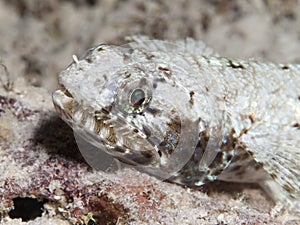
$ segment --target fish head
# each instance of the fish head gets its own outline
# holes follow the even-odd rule
[[[164,179],[168,178],[181,169],[191,157],[197,144],[199,121],[192,121],[189,116],[189,96],[186,90],[175,82],[171,75],[172,71],[168,67],[155,61],[155,53],[144,52],[127,46],[100,45],[88,51],[80,60],[75,57],[73,63],[59,75],[59,81],[61,88],[53,93],[53,103],[62,118],[76,131],[82,134],[81,136],[93,145],[124,163],[138,167],[147,172]],[[83,148],[79,151],[88,151]]]

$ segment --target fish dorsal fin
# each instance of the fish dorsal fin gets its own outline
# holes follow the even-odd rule
[[[212,48],[206,45],[203,41],[199,40],[195,40],[191,38],[187,38],[183,40],[171,41],[167,41],[151,39],[147,36],[135,35],[137,36],[130,36],[125,39],[129,42],[129,46],[135,48],[139,48],[148,51],[159,51],[171,53],[182,53],[194,55],[213,56],[217,57],[218,55]]]

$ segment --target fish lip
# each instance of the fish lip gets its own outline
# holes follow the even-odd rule
[[[59,113],[60,117],[64,120],[69,124],[72,119],[72,112],[75,102],[74,98],[70,92],[62,85],[61,85],[60,89],[58,89],[52,93],[52,100],[55,110]]]
[[[65,85],[60,85],[60,88],[53,92],[52,94],[52,98],[54,105],[61,106],[62,102],[63,98],[65,98],[69,100],[69,101],[74,100],[74,98],[72,94],[63,86]],[[63,107],[59,107],[61,108]]]

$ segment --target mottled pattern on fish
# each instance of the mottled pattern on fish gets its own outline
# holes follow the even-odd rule
[[[53,94],[54,105],[61,116],[80,136],[95,146],[123,162],[137,167],[155,176],[189,186],[199,186],[217,179],[228,181],[247,182],[258,182],[274,200],[294,206],[299,203],[300,187],[300,65],[263,63],[252,60],[235,60],[220,57],[201,42],[188,39],[184,41],[170,42],[154,40],[139,36],[130,38],[129,44],[122,46],[100,45],[90,50],[78,60],[75,56],[73,63],[58,76],[62,88]]]

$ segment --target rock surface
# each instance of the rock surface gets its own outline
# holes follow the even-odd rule
[[[229,184],[218,182],[198,190],[190,189],[158,180],[145,174],[128,169],[113,174],[100,171],[94,171],[85,163],[78,150],[71,130],[57,115],[52,105],[51,92],[57,87],[56,74],[70,63],[72,54],[81,54],[88,48],[98,43],[122,43],[125,36],[136,34],[145,34],[153,38],[168,39],[184,38],[188,36],[205,41],[224,56],[244,58],[253,57],[267,61],[284,62],[300,62],[300,43],[298,39],[300,34],[300,7],[297,1],[231,1],[191,1],[174,0],[171,4],[161,1],[132,0],[128,1],[108,0],[45,1],[39,0],[1,0],[0,5],[0,55],[1,59],[0,74],[0,224],[162,224],[281,224],[289,219],[291,224],[296,224],[291,215],[284,213],[275,216],[270,214],[273,204],[256,185]]]

